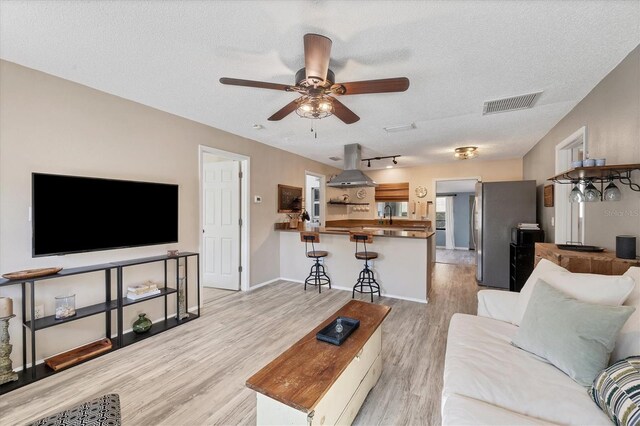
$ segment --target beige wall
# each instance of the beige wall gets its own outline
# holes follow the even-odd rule
[[[546,179],[555,174],[555,146],[583,126],[587,126],[589,158],[607,158],[607,164],[621,164],[640,163],[640,47],[636,47],[624,60],[601,81],[589,94],[524,156],[524,179],[535,179],[538,184],[538,217],[547,235],[548,240],[553,241],[555,231],[550,221],[554,215],[554,207],[544,207],[542,201],[542,190],[544,185],[549,183]],[[615,249],[615,235],[628,234],[640,236],[640,192],[633,192],[628,187],[618,184],[624,198],[619,202],[585,203],[585,243]],[[636,183],[640,183],[640,172],[636,171],[632,175],[632,180]],[[640,237],[638,241],[638,252],[640,252]]]
[[[522,159],[516,159],[489,161],[484,161],[480,158],[471,160],[457,160],[447,163],[417,167],[386,169],[372,171],[362,170],[375,181],[379,183],[409,182],[410,202],[427,201],[435,201],[436,181],[440,179],[454,179],[477,178],[483,181],[500,181],[521,180],[523,176]],[[329,220],[352,218],[362,219],[375,217],[376,213],[374,196],[375,188],[366,188],[367,196],[363,201],[371,203],[371,208],[369,212],[352,212],[346,207],[340,206],[327,208]],[[424,199],[420,199],[415,196],[415,190],[416,186],[425,186],[429,192]],[[341,190],[329,188],[328,194],[332,196],[344,192]],[[346,190],[352,200],[356,200],[356,189]],[[434,209],[430,208],[429,217],[433,219]]]
[[[330,175],[339,171],[333,168],[278,149],[65,80],[2,60],[0,69],[0,272],[47,266],[73,267],[166,253],[168,247],[199,252],[198,146],[203,145],[251,156],[251,195],[262,195],[263,203],[250,205],[251,285],[279,277],[279,239],[272,226],[283,217],[276,212],[277,183],[304,186],[304,170]],[[179,185],[179,244],[39,258],[31,258],[31,225],[28,219],[31,194],[31,175],[33,171],[172,183]],[[78,292],[78,305],[97,303],[103,296],[100,273],[73,279],[52,281],[37,285],[36,302],[45,304],[46,314],[53,314],[53,295]],[[49,336],[38,356],[45,356],[98,337],[102,319],[97,316],[39,332]],[[125,279],[133,281],[157,277],[157,269],[134,268]],[[17,362],[21,352],[19,318],[11,322],[14,347],[13,359]],[[13,297],[18,308],[21,303],[18,287],[2,287],[0,295]],[[137,309],[155,309],[146,303],[134,305]],[[134,320],[136,312],[132,311],[129,316]]]

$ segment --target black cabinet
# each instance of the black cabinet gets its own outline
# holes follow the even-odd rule
[[[534,266],[534,246],[520,246],[510,243],[510,291],[519,292],[522,288],[533,270]]]
[[[529,230],[514,228],[512,230],[512,241],[510,245],[510,291],[519,292],[522,288],[533,271],[535,260],[535,242],[544,242],[544,232],[540,230]]]

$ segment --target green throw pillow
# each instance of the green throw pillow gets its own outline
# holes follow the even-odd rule
[[[618,426],[640,425],[640,356],[633,356],[617,362],[606,369],[598,375],[589,391],[590,395],[594,401],[611,419]]]
[[[542,280],[537,281],[519,329],[513,339],[512,344],[545,359],[568,375],[578,383],[586,387],[590,385],[598,374],[606,367],[620,330],[635,309],[634,307],[600,305],[579,301],[554,288]]]

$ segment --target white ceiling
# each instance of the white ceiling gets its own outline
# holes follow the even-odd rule
[[[521,157],[588,93],[610,71],[640,42],[640,1],[460,1],[454,2],[378,1],[193,1],[141,2],[12,1],[0,3],[0,58],[5,59],[339,167],[329,156],[341,156],[344,143],[362,143],[364,156],[401,154],[400,166],[452,161],[452,148],[465,145],[480,146],[478,160]],[[308,32],[318,32],[333,39],[331,66],[339,82],[405,76],[412,82],[408,92],[341,97],[341,101],[362,118],[357,124],[346,125],[333,116],[317,122],[317,140],[310,131],[311,121],[291,115],[280,122],[269,122],[265,119],[296,97],[291,93],[221,85],[217,80],[222,76],[292,84],[294,73],[303,66],[302,35]],[[543,95],[533,109],[482,117],[483,101],[543,90]],[[382,127],[415,122],[417,129],[388,135]],[[254,131],[252,124],[261,124],[265,128]]]

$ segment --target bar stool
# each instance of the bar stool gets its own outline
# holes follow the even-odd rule
[[[373,234],[362,232],[350,232],[350,241],[357,243],[355,255],[356,259],[365,260],[364,268],[360,273],[356,284],[354,285],[352,293],[352,298],[355,298],[355,292],[366,294],[371,294],[371,302],[373,302],[373,296],[376,292],[380,298],[380,288],[375,278],[373,271],[369,268],[368,261],[374,259],[378,258],[378,253],[369,251],[367,249],[367,243],[371,244],[373,241]],[[363,244],[364,251],[358,251],[358,242]]]
[[[313,285],[318,287],[319,292],[320,294],[322,285],[328,285],[331,289],[331,283],[330,279],[326,273],[324,265],[320,263],[320,258],[328,257],[328,253],[329,252],[315,249],[315,243],[320,241],[320,236],[318,232],[311,232],[305,231],[300,233],[301,241],[305,243],[305,247],[306,257],[315,259],[315,263],[312,265],[309,276],[305,280],[305,292],[308,285]],[[308,250],[308,244],[310,243],[312,247],[311,251]]]

